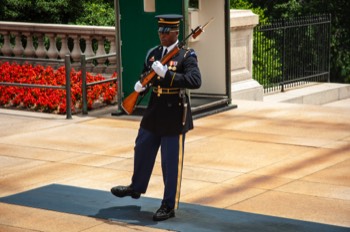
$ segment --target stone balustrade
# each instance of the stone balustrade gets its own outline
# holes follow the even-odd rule
[[[80,61],[82,53],[87,57],[98,56],[115,53],[116,52],[115,27],[93,26],[82,26],[54,24],[44,24],[17,22],[0,22],[0,56],[37,58],[49,60],[46,64],[54,65],[54,60],[63,59],[67,53],[71,55],[72,65],[76,70],[80,70]],[[87,63],[87,71],[98,73],[113,73],[116,69],[116,56],[98,59],[94,62]],[[109,47],[108,52],[105,47]],[[105,46],[106,43],[110,46]]]

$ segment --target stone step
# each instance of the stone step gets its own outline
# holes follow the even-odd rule
[[[263,96],[265,102],[279,102],[299,104],[322,105],[350,98],[350,84],[326,83],[317,83],[305,87],[301,87],[297,89],[288,90],[284,92],[276,93]]]

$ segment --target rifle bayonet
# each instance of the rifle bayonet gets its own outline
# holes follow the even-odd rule
[[[204,32],[204,28],[208,26],[210,22],[211,23],[214,19],[215,18],[211,18],[209,21],[202,26],[198,26],[197,28],[193,30],[193,33],[192,38],[195,39],[203,32]]]

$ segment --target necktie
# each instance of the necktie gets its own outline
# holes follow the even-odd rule
[[[168,52],[166,48],[165,50],[162,57],[164,57],[167,53]]]

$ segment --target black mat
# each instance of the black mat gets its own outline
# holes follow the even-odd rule
[[[160,204],[160,199],[156,199],[143,197],[137,200],[132,199],[128,197],[120,199],[113,196],[110,192],[63,185],[58,185],[54,184],[21,193],[5,197],[0,198],[0,202],[56,211],[111,220],[145,226],[177,231],[189,231],[193,232],[198,231],[202,232],[211,231],[215,231],[264,232],[308,232],[312,231],[323,232],[337,232],[350,231],[350,228],[341,227],[310,222],[268,216],[223,209],[190,204],[180,203],[179,210],[176,211],[176,217],[162,222],[153,222],[152,217],[153,213],[157,210]]]

